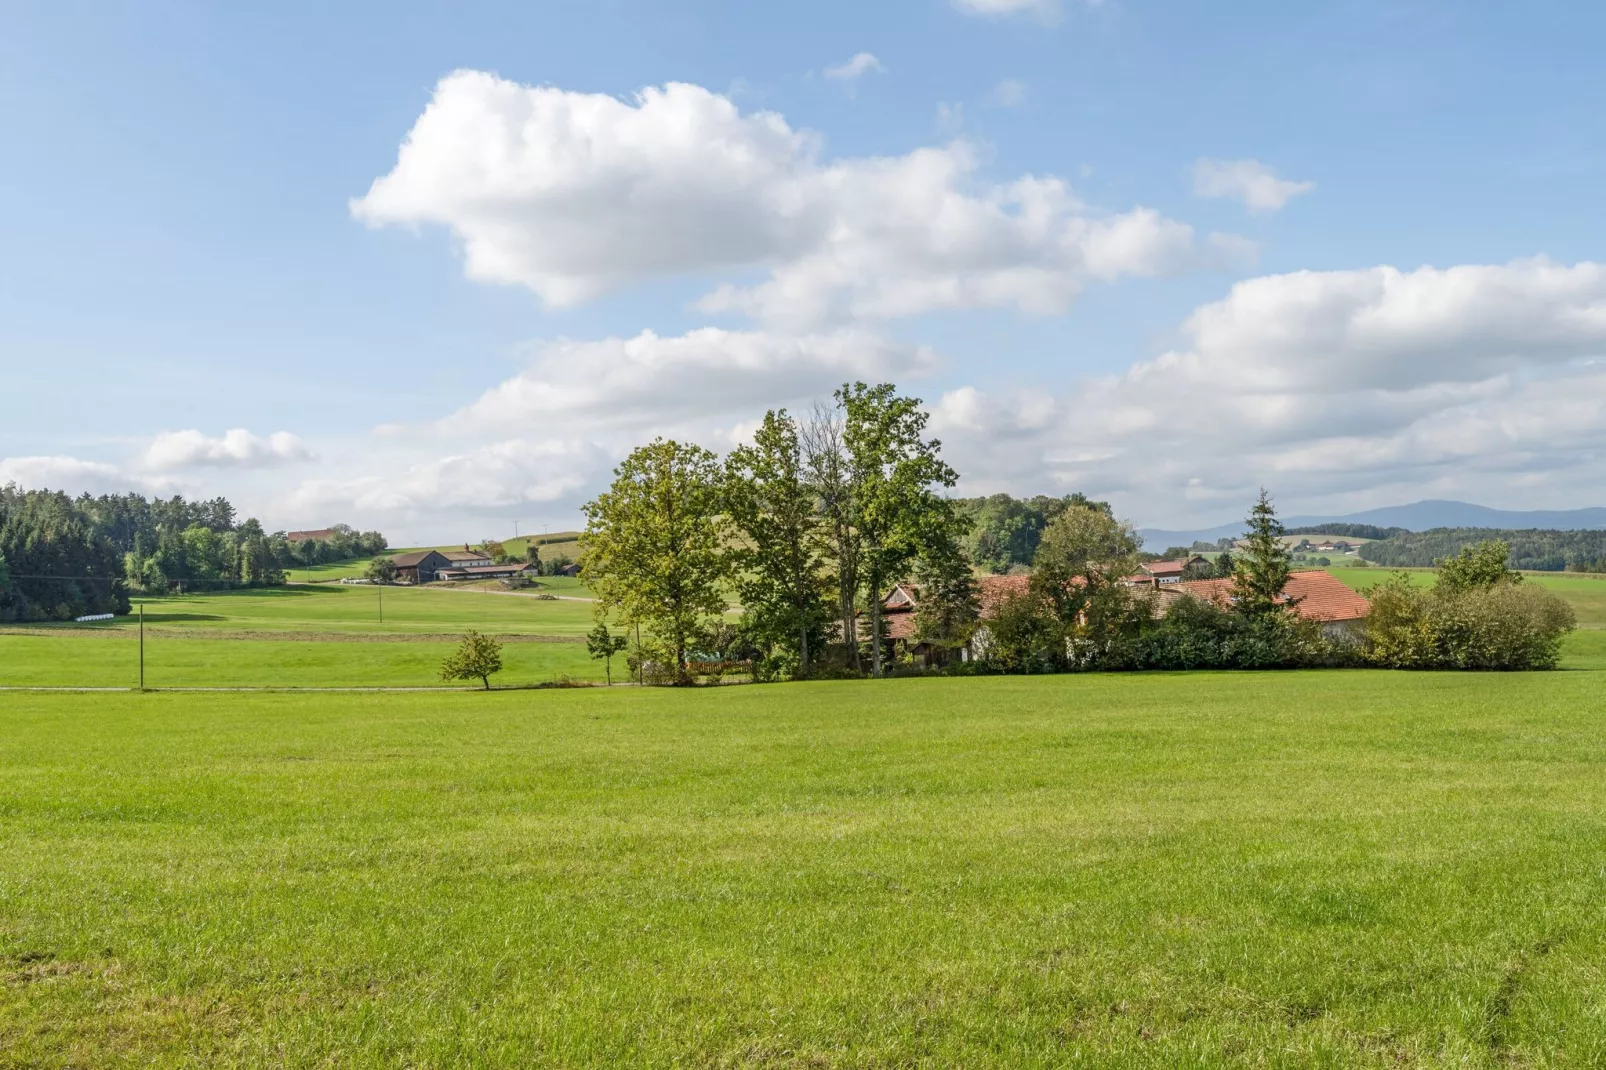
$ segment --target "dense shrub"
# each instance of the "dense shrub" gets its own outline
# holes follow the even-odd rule
[[[1137,637],[1114,646],[1094,668],[1172,670],[1205,669],[1267,669],[1349,665],[1359,662],[1359,645],[1344,633],[1327,634],[1319,622],[1307,620],[1288,610],[1249,616],[1198,598],[1179,598],[1166,615]]]
[[[1561,639],[1577,625],[1572,608],[1562,598],[1531,583],[1505,581],[1467,588],[1442,583],[1431,589],[1413,587],[1407,574],[1398,574],[1371,592],[1372,610],[1367,623],[1367,659],[1375,665],[1404,669],[1524,670],[1554,669],[1559,662]]]

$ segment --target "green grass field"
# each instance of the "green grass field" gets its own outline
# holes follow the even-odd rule
[[[521,595],[400,587],[383,589],[384,622],[379,619],[381,592],[374,587],[309,585],[161,598],[145,601],[147,685],[153,687],[208,686],[313,687],[438,685],[438,668],[459,634],[471,628],[508,637],[544,637],[565,642],[509,642],[504,649],[505,671],[494,680],[500,686],[522,686],[567,677],[601,681],[603,666],[590,660],[580,639],[593,624],[592,603],[575,599],[590,595],[576,580],[557,578],[546,590],[572,597],[548,601]],[[133,617],[88,626],[62,625],[0,626],[0,686],[131,686],[138,681],[137,622]]]
[[[1530,573],[1525,573],[1525,582],[1533,582],[1559,594],[1574,607],[1581,628],[1606,628],[1606,576],[1565,573]],[[1326,570],[1355,590],[1364,592],[1372,586],[1385,580],[1395,571],[1378,567],[1356,568],[1333,567]],[[1436,573],[1430,569],[1406,570],[1415,585],[1430,586],[1435,582]]]
[[[0,1065],[8,1066],[1308,1066],[1596,1066],[1606,1049],[1606,691],[1595,673],[1481,675],[1335,672],[920,680],[715,689],[351,695],[0,694]]]

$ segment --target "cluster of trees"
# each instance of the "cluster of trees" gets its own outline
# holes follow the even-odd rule
[[[0,621],[63,620],[86,614],[127,613],[129,605],[122,575],[122,563],[115,545],[67,495],[45,491],[24,491],[10,485],[0,487]]]
[[[146,529],[137,530],[123,555],[125,576],[131,588],[150,593],[165,593],[170,587],[214,589],[241,586],[270,586],[285,583],[285,569],[349,560],[383,551],[387,539],[379,532],[359,532],[346,525],[335,525],[328,539],[289,540],[283,532],[268,533],[254,517],[234,524],[230,508],[226,520],[221,512],[179,528],[176,523],[159,522]]]
[[[269,544],[281,568],[308,567],[331,563],[350,561],[383,553],[389,547],[386,537],[378,531],[360,532],[349,525],[337,524],[331,527],[328,539],[304,539],[291,542],[281,532],[268,536]]]
[[[1031,578],[1023,590],[1005,599],[988,621],[985,641],[977,643],[980,669],[1027,673],[1102,670],[1225,668],[1275,668],[1341,664],[1353,659],[1355,643],[1344,636],[1326,634],[1319,623],[1303,619],[1284,593],[1290,574],[1290,554],[1281,537],[1284,531],[1264,490],[1247,520],[1248,534],[1237,559],[1225,554],[1208,568],[1232,579],[1229,597],[1222,602],[1184,597],[1163,608],[1155,591],[1122,582],[1137,569],[1140,543],[1130,525],[1118,521],[1106,507],[1087,506],[1068,509],[1045,531]]]
[[[49,490],[25,491],[12,485],[0,487],[0,556],[6,563],[0,586],[0,620],[68,619],[89,613],[128,613],[128,592],[164,593],[175,585],[198,587],[256,586],[282,584],[286,568],[357,558],[384,550],[387,540],[378,532],[360,533],[346,525],[335,525],[328,540],[288,541],[283,532],[267,533],[255,518],[239,521],[234,506],[224,497],[192,502],[180,496],[147,498],[136,493],[70,496]]]
[[[955,499],[953,503],[957,513],[969,523],[969,531],[965,539],[965,549],[976,566],[988,572],[1000,575],[1031,568],[1044,531],[1066,508],[1073,506],[1093,506],[1107,508],[1107,503],[1090,502],[1081,492],[1059,497],[1038,495],[1028,499],[1017,499],[1007,494],[1001,493],[985,497]]]
[[[925,438],[926,417],[918,399],[900,396],[893,385],[846,384],[802,421],[783,410],[767,412],[750,446],[739,447],[723,460],[699,446],[660,439],[636,450],[617,468],[610,489],[586,506],[583,575],[598,594],[598,613],[645,635],[632,659],[647,659],[675,683],[688,681],[692,661],[726,662],[739,655],[755,662],[755,674],[813,675],[827,666],[827,638],[835,638],[836,670],[885,672],[884,645],[867,640],[884,633],[880,596],[892,583],[914,576],[925,589],[923,626],[975,618],[977,590],[962,540],[968,525],[953,502],[939,493],[958,479],[941,457],[939,442]],[[732,592],[745,612],[735,629],[723,617]],[[860,636],[860,606],[869,609],[868,635]]]
[[[1233,577],[1233,597],[1226,607],[1200,601],[1181,613],[1159,614],[1155,591],[1127,583],[1140,562],[1140,538],[1105,504],[1077,495],[1022,503],[999,497],[957,503],[940,493],[958,479],[925,430],[918,399],[900,397],[891,385],[846,384],[803,421],[781,410],[767,413],[750,444],[722,459],[697,446],[660,439],[635,451],[619,466],[609,490],[587,505],[585,577],[598,593],[599,627],[590,639],[594,656],[610,658],[645,633],[630,657],[635,671],[649,661],[664,680],[687,682],[693,663],[751,659],[756,677],[887,670],[881,596],[896,582],[912,580],[919,590],[915,637],[939,649],[972,646],[978,655],[968,671],[1030,672],[1159,667],[1300,665],[1332,662],[1341,655],[1319,626],[1302,620],[1282,594],[1289,574],[1289,555],[1273,508],[1264,493],[1255,509],[1245,550],[1207,567]],[[989,610],[985,635],[972,645],[982,624],[973,556],[975,522],[1009,537],[980,545],[1031,558],[1033,569],[1020,591]],[[744,610],[740,625],[731,626],[724,613],[732,592]]]
[[[1460,669],[1513,670],[1554,669],[1559,662],[1561,638],[1575,627],[1574,611],[1563,599],[1537,586],[1508,567],[1512,548],[1501,540],[1489,540],[1438,562],[1438,573],[1432,588],[1413,584],[1411,574],[1399,573],[1370,592],[1372,607],[1367,621],[1368,657],[1372,664],[1401,669]]]
[[[1606,530],[1507,530],[1464,528],[1439,528],[1417,533],[1390,529],[1393,533],[1382,541],[1365,544],[1360,550],[1361,557],[1374,563],[1395,568],[1432,566],[1438,560],[1456,555],[1468,547],[1492,541],[1502,542],[1508,549],[1507,565],[1511,568],[1538,571],[1561,571],[1606,572]]]

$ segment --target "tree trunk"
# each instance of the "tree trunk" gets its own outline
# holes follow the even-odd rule
[[[489,691],[489,684],[488,675],[486,676],[482,676],[482,681],[484,690]]]
[[[804,676],[808,675],[809,658],[808,637],[808,631],[806,626],[800,629],[800,648],[801,652],[800,663],[800,674]]]
[[[854,671],[861,671],[861,665],[852,592],[842,591],[839,595],[839,609],[842,616],[843,640],[851,652]]]
[[[881,625],[881,601],[878,587],[872,591],[871,609],[873,676],[879,679],[883,674],[883,659]]]

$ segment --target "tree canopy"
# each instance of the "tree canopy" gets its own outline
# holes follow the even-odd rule
[[[611,488],[586,505],[585,555],[582,574],[598,595],[598,619],[612,613],[625,625],[640,624],[649,634],[678,682],[688,682],[687,657],[708,623],[726,609],[721,586],[730,569],[723,542],[722,479],[717,458],[703,447],[660,438],[633,451],[615,470]]]

